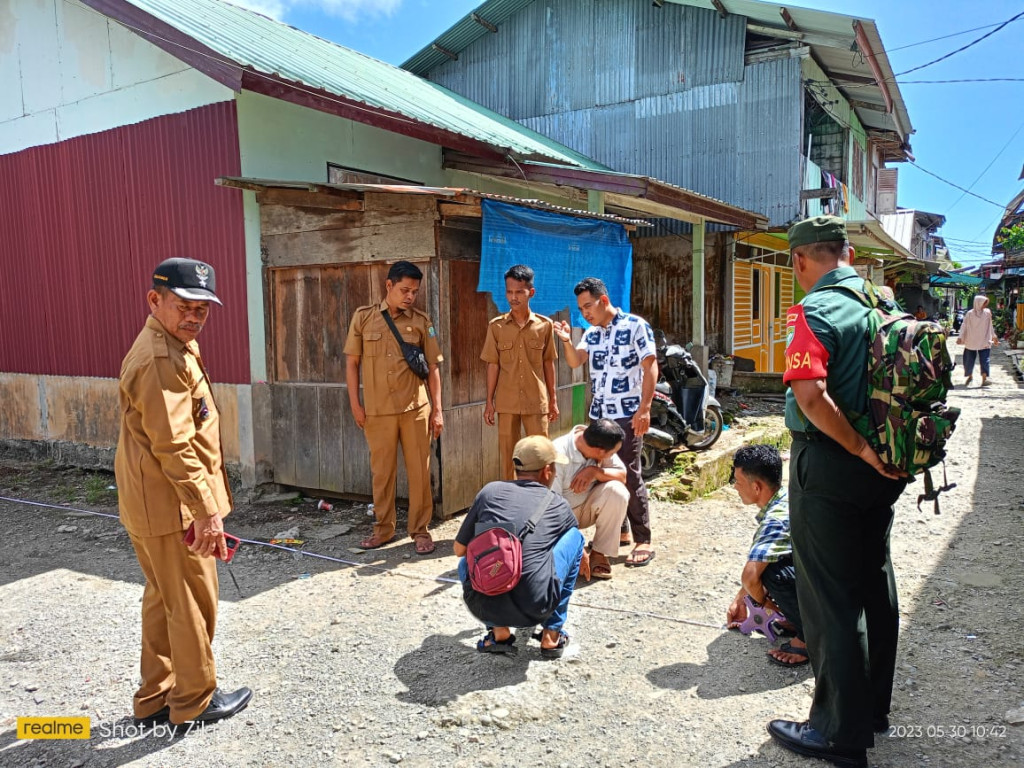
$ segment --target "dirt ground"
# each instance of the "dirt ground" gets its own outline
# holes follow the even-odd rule
[[[769,718],[804,718],[813,684],[810,668],[784,669],[765,662],[766,640],[720,630],[754,529],[754,508],[742,506],[731,487],[686,505],[655,501],[652,517],[658,557],[646,568],[613,567],[614,580],[580,585],[570,607],[571,647],[563,660],[542,661],[537,644],[521,631],[515,658],[480,655],[472,647],[482,631],[462,605],[450,546],[459,520],[439,524],[433,532],[440,545],[434,556],[417,557],[408,538],[368,554],[350,551],[371,526],[363,505],[338,505],[328,513],[294,497],[240,506],[229,519],[230,532],[262,542],[293,529],[306,550],[347,562],[316,559],[245,543],[231,567],[221,567],[221,605],[215,648],[221,685],[253,687],[254,701],[242,715],[182,738],[134,729],[129,718],[138,665],[140,571],[118,521],[73,510],[117,511],[112,475],[7,460],[0,460],[0,497],[0,525],[0,766],[335,766],[501,766],[506,765],[751,767],[817,765],[776,748],[764,729]],[[1021,623],[1024,609],[1014,589],[1024,570],[1024,483],[1021,479],[1024,400],[1003,353],[993,355],[995,387],[955,390],[951,401],[963,408],[947,467],[956,489],[942,497],[942,515],[915,508],[920,483],[912,484],[898,506],[892,542],[901,600],[901,637],[891,728],[868,754],[874,766],[1024,766],[1024,698]],[[15,738],[18,716],[88,716],[93,734],[89,741],[28,741]]]

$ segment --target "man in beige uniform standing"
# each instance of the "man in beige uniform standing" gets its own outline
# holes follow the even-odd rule
[[[226,556],[222,519],[231,511],[232,501],[221,450],[219,416],[195,338],[206,323],[211,301],[218,304],[213,267],[195,260],[178,258],[162,262],[153,273],[153,287],[146,295],[151,315],[122,363],[119,392],[121,423],[115,465],[121,521],[127,530],[146,580],[142,603],[141,685],[134,697],[134,714],[139,724],[211,722],[231,716],[246,707],[253,693],[247,687],[228,694],[218,689],[212,647],[218,604],[218,581],[215,557]],[[183,531],[194,523],[196,536],[191,548],[183,543]]]
[[[548,436],[548,422],[558,419],[555,374],[555,361],[557,357],[552,320],[531,311],[529,301],[535,294],[533,269],[525,265],[514,265],[505,274],[506,295],[511,311],[490,320],[480,358],[487,363],[487,396],[484,414],[485,423],[493,427],[497,412],[500,466],[503,480],[514,480],[516,475],[512,459],[513,450],[524,429],[527,436],[536,435]]]
[[[413,306],[422,281],[422,272],[411,262],[399,261],[391,266],[385,285],[385,298],[381,303],[358,308],[351,322],[344,350],[346,357],[346,383],[353,417],[364,433],[369,446],[376,520],[373,535],[361,542],[363,548],[370,549],[382,546],[394,538],[396,523],[397,448],[400,442],[405,460],[409,489],[408,532],[414,541],[417,554],[425,555],[434,551],[435,546],[428,531],[433,509],[429,467],[430,440],[440,436],[443,426],[440,374],[437,366],[443,360],[433,326],[428,316]],[[396,338],[384,316],[386,311],[404,341],[423,350],[429,369],[426,384],[407,364]],[[359,399],[360,371],[363,379],[363,404]]]

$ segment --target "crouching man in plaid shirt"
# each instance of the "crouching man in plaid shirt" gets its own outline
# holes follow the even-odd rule
[[[784,667],[800,666],[808,663],[808,656],[803,637],[796,592],[796,575],[793,561],[787,491],[781,487],[782,475],[782,459],[774,447],[763,445],[741,447],[735,454],[731,480],[745,505],[755,504],[760,508],[756,518],[758,526],[741,578],[742,586],[727,611],[728,628],[738,627],[749,616],[744,597],[749,595],[755,603],[783,613],[797,634],[795,638],[768,652],[769,660]]]

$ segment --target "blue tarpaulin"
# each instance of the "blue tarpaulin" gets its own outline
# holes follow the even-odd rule
[[[514,264],[526,264],[534,270],[537,293],[530,303],[533,311],[550,316],[569,307],[573,326],[587,327],[577,307],[573,287],[585,277],[598,277],[605,282],[613,305],[629,312],[632,265],[632,248],[625,227],[616,223],[526,208],[485,199],[481,201],[483,214],[481,264],[478,291],[490,293],[500,311],[506,311],[504,272]]]

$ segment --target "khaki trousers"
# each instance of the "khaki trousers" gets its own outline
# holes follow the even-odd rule
[[[498,412],[499,452],[502,480],[515,480],[515,472],[512,457],[515,445],[521,438],[521,430],[525,430],[525,436],[538,435],[548,436],[548,421],[547,414],[515,414]]]
[[[401,443],[409,485],[408,534],[413,537],[419,534],[425,534],[432,517],[433,507],[429,468],[430,446],[429,421],[430,405],[395,415],[367,416],[364,429],[370,452],[376,522],[374,526],[374,535],[380,539],[388,540],[394,536],[396,525],[397,450]]]
[[[193,719],[207,708],[216,686],[216,671],[211,644],[214,636],[219,592],[216,558],[198,556],[184,545],[181,532],[155,537],[130,537],[146,581],[142,602],[142,649],[140,669],[142,682],[133,699],[134,716],[138,718],[149,717],[168,705],[172,722],[181,723]]]
[[[592,541],[592,550],[613,558],[618,552],[621,526],[626,517],[629,498],[629,493],[624,483],[617,481],[609,481],[595,484],[582,505],[573,510],[581,530],[591,526],[597,526]]]

